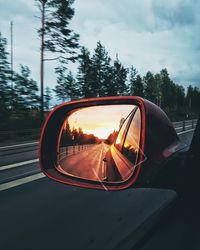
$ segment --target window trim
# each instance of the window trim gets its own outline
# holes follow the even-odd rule
[[[121,141],[119,145],[119,149],[117,146],[116,148],[116,142],[118,137],[116,139],[114,143],[114,147],[121,153],[122,153],[122,151],[124,144],[127,133],[134,115],[135,115],[136,112],[138,108],[137,105],[130,113],[125,120],[120,129],[118,135],[119,135],[120,132],[123,126],[123,125],[126,121],[128,118],[128,122],[123,132]]]
[[[130,127],[132,121],[134,117],[137,110],[139,109],[140,111],[141,117],[140,121],[141,125],[140,132],[140,136],[139,149],[141,145],[142,122],[142,115],[141,110],[137,105],[134,109],[129,115],[131,115],[129,119],[128,124],[127,124],[122,137],[122,144],[120,144],[120,150],[117,148],[115,144],[114,145],[115,149],[118,151],[118,155],[127,163],[125,164],[128,164],[135,167],[137,164],[138,159],[140,155],[140,150],[137,156],[137,158],[135,162],[136,163],[133,163],[127,158],[126,157],[123,153],[124,144]],[[133,171],[134,173],[134,169],[135,169],[134,167]]]
[[[125,141],[127,137],[128,132],[131,124],[134,118],[136,113],[139,108],[140,107],[137,107],[132,117],[131,122],[130,121],[129,127],[126,133],[126,135],[124,139],[121,153],[125,159],[133,165],[135,166],[137,163],[140,152],[140,151],[138,152],[135,162],[136,163],[132,163],[123,153],[123,152]],[[139,144],[139,148],[140,150],[141,136],[141,132],[142,126],[141,128],[142,123],[141,125],[142,120],[141,113],[141,109],[140,111],[140,133],[139,137],[140,135],[139,139],[140,138]]]

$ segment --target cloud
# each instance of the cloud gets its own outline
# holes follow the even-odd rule
[[[113,59],[117,52],[121,60],[127,67],[133,65],[138,69],[141,74],[145,74],[149,69],[155,73],[166,67],[169,71],[172,78],[180,83],[186,84],[190,83],[199,85],[200,81],[199,73],[200,39],[200,21],[198,12],[200,5],[198,1],[189,1],[171,0],[167,1],[155,0],[146,0],[142,1],[138,0],[133,1],[129,0],[120,1],[112,0],[103,0],[99,1],[85,0],[86,1],[77,0],[75,3],[76,16],[74,17],[73,24],[74,29],[80,33],[81,43],[92,51],[98,40],[103,42]]]
[[[196,10],[200,7],[199,3],[195,0],[191,1],[192,0],[177,0],[175,1],[171,0],[165,1],[154,0],[153,2],[152,0],[152,6],[154,13],[156,17],[158,26],[162,26],[164,28],[171,28],[175,26],[181,27],[195,24],[196,18],[198,13]]]
[[[138,69],[139,73],[143,75],[149,70],[155,73],[159,72],[163,68],[167,68],[173,80],[186,85],[191,84],[200,85],[200,67],[199,63],[200,53],[200,17],[199,13],[200,5],[200,1],[194,0],[133,0],[75,0],[74,6],[75,10],[75,15],[72,21],[71,25],[75,32],[80,33],[80,44],[86,46],[92,53],[99,39],[104,45],[113,59],[118,54],[121,61],[127,67],[133,65]],[[36,30],[40,25],[39,20],[34,16],[38,15],[38,10],[35,5],[35,1],[19,0],[0,0],[0,30],[4,37],[10,38],[9,29],[10,21],[14,20],[14,62],[15,70],[18,70],[18,65],[21,64],[27,65],[31,68],[33,77],[39,82],[39,57],[40,59],[39,47],[40,43],[38,39]],[[54,68],[57,63],[47,62],[45,69],[45,83],[51,87],[55,87],[56,78],[54,72]],[[69,64],[69,68],[76,72],[77,64]]]

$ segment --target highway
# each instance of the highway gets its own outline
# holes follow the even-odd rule
[[[75,176],[78,176],[83,178],[87,178],[91,180],[103,180],[106,175],[104,167],[104,163],[103,159],[105,158],[106,154],[106,152],[109,150],[109,146],[103,143],[95,145],[92,145],[89,149],[81,151],[77,154],[71,155],[72,156],[63,157],[59,162],[60,165],[62,169],[66,172],[71,174]]]
[[[37,152],[38,142],[30,142],[19,145],[6,145],[0,147],[0,221],[0,227],[1,249],[44,249],[98,249],[94,246],[99,246],[99,250],[105,244],[112,240],[112,236],[108,234],[110,238],[104,238],[103,235],[108,229],[108,224],[113,225],[112,232],[120,231],[121,223],[131,223],[131,220],[127,221],[124,216],[128,212],[123,204],[127,203],[131,199],[130,195],[130,191],[112,192],[108,192],[69,187],[52,181],[45,177],[40,171],[37,157]],[[194,129],[186,123],[188,131],[182,131],[178,122],[175,126],[181,140],[189,146]],[[100,145],[101,149],[101,157],[103,157],[103,145]],[[97,153],[95,161],[99,162],[99,156]],[[99,165],[97,164],[97,172],[98,174]],[[88,156],[84,151],[85,157]],[[70,244],[71,248],[67,248]]]

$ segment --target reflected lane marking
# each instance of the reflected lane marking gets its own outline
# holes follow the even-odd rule
[[[99,177],[95,169],[93,167],[92,169],[95,175],[101,184],[103,188],[107,191],[109,190],[106,188],[106,187],[102,182]]]

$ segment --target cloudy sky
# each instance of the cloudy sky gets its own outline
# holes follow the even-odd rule
[[[98,40],[104,44],[113,60],[118,52],[119,58],[126,67],[133,65],[138,71],[142,76],[149,70],[154,73],[158,72],[163,68],[167,68],[172,79],[176,82],[185,86],[192,84],[200,87],[200,0],[95,0],[75,0],[74,6],[75,10],[75,15],[71,24],[75,32],[80,34],[80,44],[86,46],[92,53]],[[0,31],[4,37],[8,38],[8,44],[10,44],[9,34],[10,20],[14,20],[14,69],[19,72],[19,64],[28,65],[32,72],[32,77],[39,82],[39,43],[36,30],[40,25],[39,20],[35,17],[39,14],[36,6],[34,0],[0,0]],[[46,62],[45,73],[45,84],[54,87],[56,81],[54,73],[55,62]],[[69,68],[74,72],[76,71],[76,65],[69,64]]]

